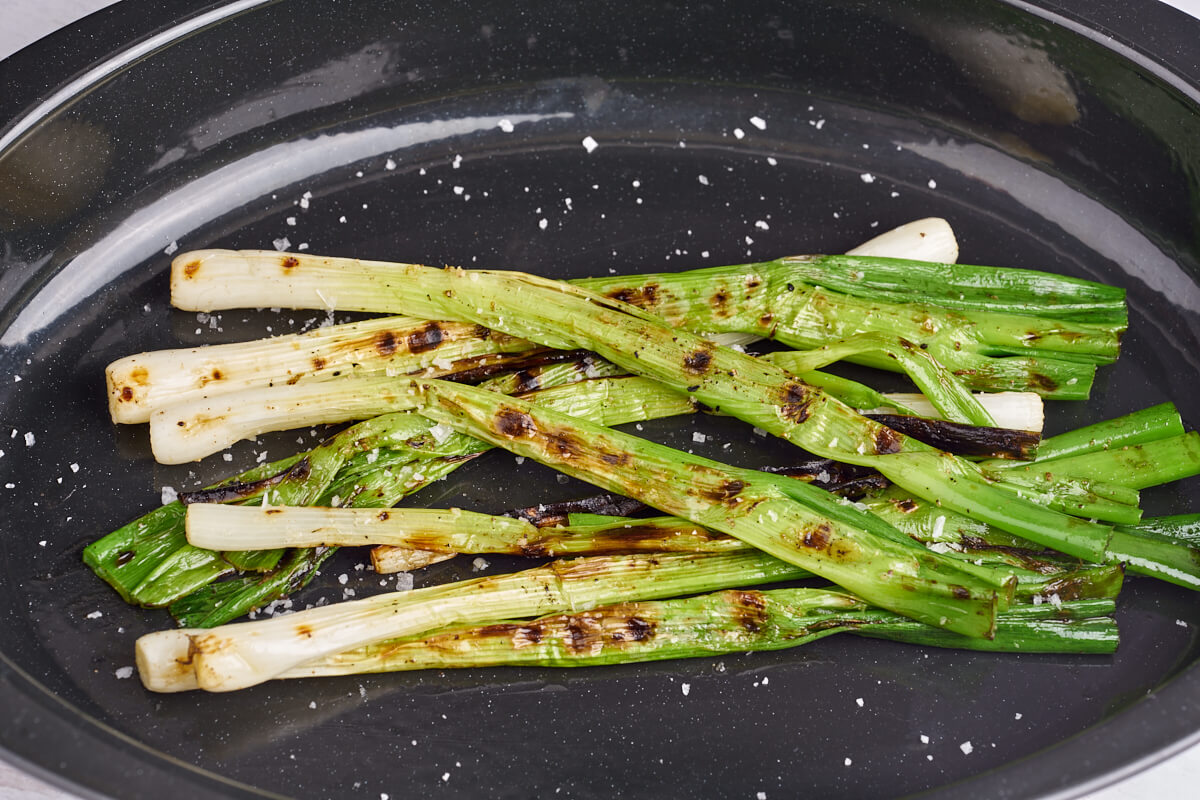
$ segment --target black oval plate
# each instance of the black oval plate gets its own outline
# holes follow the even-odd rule
[[[261,311],[201,317],[168,309],[165,269],[175,248],[280,246],[320,253],[517,269],[558,277],[685,268],[849,247],[881,230],[924,215],[952,220],[966,261],[1054,270],[1127,286],[1133,318],[1122,361],[1103,372],[1090,402],[1051,410],[1051,432],[1173,399],[1191,427],[1200,422],[1196,377],[1200,347],[1200,138],[1195,67],[1200,25],[1166,8],[1144,8],[1139,42],[1106,38],[1125,12],[1119,4],[1071,3],[1069,9],[989,2],[671,4],[293,1],[135,10],[126,2],[5,61],[0,159],[2,438],[0,581],[0,745],[25,763],[83,790],[126,797],[281,794],[307,797],[456,796],[836,796],[1073,794],[1195,739],[1200,725],[1200,608],[1187,591],[1133,579],[1121,599],[1122,649],[1113,657],[972,655],[837,637],[789,652],[574,671],[492,669],[274,683],[231,695],[148,695],[128,673],[136,636],[169,625],[165,613],[127,608],[79,563],[83,545],[158,503],[162,487],[188,488],[298,447],[295,433],[264,438],[197,465],[164,468],[151,462],[145,431],[108,422],[101,375],[108,361],[144,349],[229,341],[320,324],[323,314]],[[586,492],[545,469],[493,452],[414,500],[491,511]],[[646,436],[746,465],[784,456],[735,422],[697,419],[645,425]],[[360,596],[386,588],[346,551],[299,600],[342,597],[341,573]],[[1195,479],[1145,494],[1151,514],[1197,510]],[[418,586],[472,574],[468,558],[419,573]]]

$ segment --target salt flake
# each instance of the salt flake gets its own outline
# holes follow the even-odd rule
[[[584,138],[581,142],[582,145],[588,153],[593,152],[598,146],[598,142],[590,135]]]
[[[436,442],[439,444],[443,443],[454,434],[454,429],[443,423],[438,423],[430,428],[429,432]]]

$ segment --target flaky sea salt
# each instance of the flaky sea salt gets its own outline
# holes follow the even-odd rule
[[[970,754],[973,750],[973,744],[969,741],[965,741],[959,745],[960,750],[965,754]]]
[[[161,490],[161,499],[162,505],[166,505],[175,501],[178,497],[177,491],[171,486],[163,486]]]
[[[754,116],[749,118],[749,122],[755,127],[760,130],[765,130],[766,126],[766,122],[762,117]]]
[[[503,132],[508,133],[513,132],[514,128],[513,124],[510,120],[506,119],[502,119],[498,122],[498,126]]]
[[[275,239],[271,242],[277,251],[286,251],[291,245],[290,241],[286,236]]]
[[[870,173],[860,173],[860,179],[865,183],[869,184],[875,182],[875,176]]]
[[[598,143],[592,136],[588,135],[581,142],[582,145],[588,153],[592,152],[598,147]]]
[[[690,683],[681,683],[681,689],[683,696],[689,696],[691,687]]]
[[[453,435],[454,429],[449,426],[439,422],[428,430],[430,434],[438,444],[443,443]]]
[[[128,679],[132,677],[134,670],[133,666],[124,666],[115,670],[114,675],[119,679]]]

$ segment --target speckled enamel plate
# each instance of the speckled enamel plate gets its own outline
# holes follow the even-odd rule
[[[821,797],[1070,795],[1147,763],[1200,736],[1200,603],[1185,590],[1132,579],[1120,600],[1121,650],[1113,657],[963,654],[839,636],[781,653],[571,671],[491,669],[273,683],[230,695],[151,695],[129,676],[136,636],[170,625],[166,612],[128,608],[79,562],[83,545],[158,504],[164,487],[188,488],[298,447],[294,433],[241,444],[231,456],[175,468],[153,464],[145,431],[107,420],[103,366],[136,350],[237,340],[315,324],[311,314],[259,310],[207,319],[169,309],[166,272],[172,251],[208,247],[280,248],[418,262],[513,268],[555,277],[677,269],[808,252],[839,252],[890,226],[932,214],[952,221],[966,262],[1043,268],[1126,286],[1133,318],[1121,362],[1104,370],[1088,403],[1050,409],[1051,432],[1173,399],[1191,428],[1200,425],[1200,24],[1156,3],[955,0],[671,3],[243,1],[226,5],[122,3],[0,64],[0,396],[0,746],[26,766],[83,793],[135,798],[280,795],[304,797]],[[587,488],[496,451],[412,500],[488,511],[583,494]],[[646,424],[644,435],[747,465],[783,455],[735,422],[700,419]],[[384,589],[346,550],[299,599],[341,598],[341,573],[360,596]],[[1200,510],[1196,479],[1145,493],[1151,514]],[[472,574],[468,558],[417,573],[418,586]]]

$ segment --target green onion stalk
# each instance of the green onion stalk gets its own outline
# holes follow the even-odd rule
[[[826,589],[796,588],[764,590],[729,590],[690,598],[618,604],[573,614],[561,614],[441,631],[425,637],[384,641],[300,665],[279,677],[295,678],[417,670],[506,666],[581,667],[787,649],[843,632],[920,645],[1000,652],[1108,654],[1116,650],[1118,638],[1111,599],[1016,606],[998,617],[996,636],[990,640],[960,636],[869,606],[851,595]]]
[[[852,253],[844,256],[801,256],[782,259],[803,282],[861,298],[905,302],[912,296],[926,298],[930,304],[962,312],[990,312],[1029,316],[1044,316],[1090,324],[1124,326],[1128,317],[1124,290],[1110,285],[1032,270],[935,263],[936,259],[916,260],[909,258],[866,259]],[[1036,342],[1026,342],[1026,346],[1038,347]]]
[[[423,395],[422,411],[460,431],[555,466],[566,472],[635,497],[696,523],[737,537],[757,548],[842,585],[876,605],[969,635],[988,637],[993,632],[995,611],[1008,597],[983,580],[979,568],[969,569],[928,551],[857,508],[796,480],[788,495],[779,489],[773,476],[749,470],[737,470],[691,455],[482,390],[430,380],[411,387]],[[213,629],[213,634],[190,639],[200,686],[238,686],[263,671],[252,665],[259,664],[258,635],[237,625]],[[993,581],[1011,589],[1012,578],[1003,572]],[[336,652],[353,647],[335,636]],[[285,652],[304,652],[285,645]],[[278,665],[273,656],[261,656]]]
[[[261,620],[224,625],[205,630],[180,628],[143,635],[135,644],[139,674],[147,688],[160,692],[195,688],[227,692],[276,678],[300,664],[385,639],[428,633],[452,625],[478,624],[517,617],[534,617],[551,613],[576,612],[611,603],[661,598],[810,577],[807,571],[757,552],[701,555],[610,556],[558,561],[523,571],[408,591],[388,593]]]
[[[253,507],[195,503],[187,508],[186,533],[190,543],[215,550],[275,547],[381,546],[449,554],[506,554],[533,557],[554,557],[645,552],[737,552],[753,549],[747,543],[676,517],[631,518],[573,514],[566,525],[539,526],[524,518],[483,514],[459,509],[396,508],[386,509]],[[954,550],[945,543],[964,541],[944,534],[945,522],[932,524],[930,531],[907,516],[896,521],[910,537],[977,568],[986,562],[1017,579],[1014,595],[1017,599],[1115,597],[1124,576],[1118,565],[1083,565],[1050,552],[1033,553],[1016,546]],[[886,518],[889,509],[867,508]]]
[[[658,318],[625,303],[561,283],[522,274],[434,269],[419,266],[304,256],[285,268],[277,254],[207,251],[177,258],[172,275],[173,302],[185,308],[209,311],[245,302],[293,307],[323,306],[327,302],[344,309],[401,310],[418,316],[474,322],[557,349],[589,349],[621,367],[689,394],[702,404],[784,438],[817,455],[876,468],[894,482],[920,496],[1068,554],[1100,563],[1106,560],[1111,527],[1081,520],[1015,497],[984,477],[978,468],[863,418],[845,405],[780,368],[666,325]],[[340,392],[338,403],[304,392],[300,384],[284,395],[268,390],[251,400],[242,393],[209,404],[183,405],[157,413],[150,422],[156,456],[170,463],[192,460],[218,450],[235,440],[272,427],[294,427],[333,415],[381,413],[378,405],[366,409],[358,401],[372,396],[381,403],[405,403],[405,381],[375,383],[364,378],[352,401]],[[250,283],[254,295],[247,300],[229,288]],[[260,398],[272,397],[270,416]],[[222,427],[241,416],[240,427]]]
[[[187,509],[186,528],[188,542],[215,550],[233,550],[281,547],[306,548],[386,545],[456,554],[506,554],[534,557],[673,552],[729,552],[749,550],[749,545],[675,517],[636,519],[619,518],[578,525],[539,527],[522,518],[484,514],[461,509],[405,508],[386,509],[309,507],[297,508],[230,506],[215,504],[193,504]]]
[[[128,602],[149,607],[168,606],[175,617],[191,627],[206,627],[227,622],[301,587],[335,550],[291,553],[281,562],[283,550],[276,547],[248,552],[196,547],[184,541],[183,504],[175,501],[140,518],[85,548],[84,560]],[[359,424],[310,452],[256,467],[206,490],[182,495],[187,502],[262,503],[265,495],[272,506],[320,504],[366,508],[389,507],[490,448],[411,413],[397,413]],[[486,386],[501,393],[537,391],[539,398],[573,414],[595,420],[606,419],[605,406],[615,409],[606,418],[631,421],[695,410],[685,397],[643,379],[586,377],[612,374],[614,367],[596,359],[494,377]],[[372,559],[381,571],[409,571],[453,556],[443,551],[396,547],[372,551]],[[225,580],[231,573],[247,570],[258,573]]]
[[[895,344],[906,342],[927,352],[973,388],[986,391],[1036,391],[1050,398],[1079,399],[1087,397],[1097,364],[1111,363],[1126,323],[1122,289],[1028,270],[986,268],[859,255],[802,257],[671,274],[580,280],[577,285],[640,305],[693,332],[715,336],[767,337],[801,349],[813,349],[862,334],[884,335]],[[534,348],[531,343],[477,326],[396,317],[352,323],[256,342],[138,354],[121,359],[107,369],[110,409],[115,422],[145,422],[153,410],[184,399],[274,383],[288,383],[348,374],[424,374],[438,378],[454,360],[475,359],[482,362]],[[894,371],[903,367],[892,353],[869,350],[844,355],[853,360]],[[911,251],[911,243],[875,251],[881,256]],[[912,304],[912,298],[929,298],[928,305]],[[285,264],[297,256],[282,255]],[[1053,319],[1021,316],[1043,314]]]
[[[187,399],[236,391],[260,385],[287,384],[350,375],[396,375],[419,374],[424,377],[442,377],[462,371],[465,364],[489,369],[535,351],[538,345],[478,326],[397,316],[323,327],[306,333],[285,335],[266,340],[140,353],[112,362],[106,371],[110,412],[115,423],[145,423],[153,411]],[[925,218],[889,231],[854,249],[853,253],[952,261],[957,258],[957,244],[946,221]],[[740,337],[748,342],[757,337]]]
[[[863,333],[886,333],[925,349],[973,389],[992,391],[1030,390],[1057,399],[1086,399],[1098,365],[1111,363],[1118,353],[1120,337],[1125,328],[1122,290],[1087,282],[1025,271],[955,265],[934,265],[892,259],[855,256],[806,256],[678,273],[590,279],[575,283],[599,294],[628,301],[692,331],[754,333],[800,349],[808,349]],[[837,271],[923,274],[921,298],[935,292],[942,274],[950,272],[955,286],[979,282],[972,292],[975,308],[950,310],[931,304],[890,301],[871,293],[867,284],[857,286],[867,297],[832,292],[819,275]],[[1056,285],[1069,284],[1083,292],[1106,291],[1118,308],[1114,321],[1088,322],[998,313],[996,309],[1040,308],[1052,318],[1057,306],[1036,292],[1025,291],[1015,276]],[[1027,302],[987,305],[986,296],[998,285],[1008,285]],[[876,354],[853,354],[849,360],[895,371],[896,363]]]

